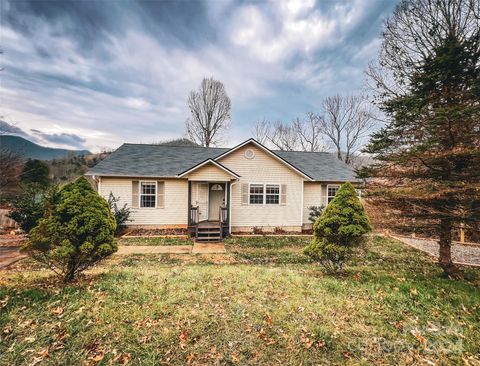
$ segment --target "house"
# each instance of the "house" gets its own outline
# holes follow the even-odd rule
[[[332,199],[342,183],[347,181],[356,182],[352,169],[330,153],[318,152],[278,151],[269,149],[252,138],[232,148],[222,148],[136,144],[124,144],[108,157],[86,173],[96,180],[99,194],[107,199],[111,193],[120,199],[120,205],[126,203],[131,209],[131,226],[151,228],[188,228],[190,233],[206,240],[214,240],[233,232],[252,232],[255,227],[269,232],[279,228],[288,231],[299,231],[310,228],[309,206],[325,205]]]

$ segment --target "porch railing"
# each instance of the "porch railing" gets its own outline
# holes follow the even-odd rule
[[[198,224],[199,220],[199,207],[197,206],[191,206],[189,212],[189,224],[190,226]]]
[[[226,225],[228,222],[228,212],[227,208],[222,206],[221,208],[220,206],[219,216],[219,220],[222,225]]]

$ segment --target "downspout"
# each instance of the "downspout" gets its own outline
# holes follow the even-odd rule
[[[229,209],[229,232],[230,236],[232,232],[231,228],[232,230],[232,195],[233,187],[236,183],[237,185],[237,181],[230,183],[229,202],[230,206]]]

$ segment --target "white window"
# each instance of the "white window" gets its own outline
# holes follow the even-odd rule
[[[340,185],[327,185],[327,204],[331,202],[335,196],[338,191],[340,187]]]
[[[262,184],[250,184],[249,195],[249,203],[252,204],[263,204],[264,200],[264,185]]]
[[[280,202],[280,185],[276,184],[267,184],[265,190],[266,194],[266,198],[265,200],[266,204],[279,204]]]
[[[141,182],[140,189],[140,207],[143,208],[156,208],[156,182]]]
[[[261,205],[266,204],[272,205],[270,204],[279,205],[280,203],[280,184],[250,184],[249,193],[249,204],[257,204]]]

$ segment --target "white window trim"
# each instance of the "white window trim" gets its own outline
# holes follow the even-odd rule
[[[328,192],[330,187],[335,188],[337,188],[337,193],[341,186],[340,184],[327,184],[326,193],[325,205],[326,207],[329,203],[329,201],[328,201],[330,197]],[[333,199],[335,196],[332,197],[332,198]]]
[[[147,209],[145,210],[153,209],[157,209],[158,205],[158,181],[141,181],[143,180],[139,181],[139,194],[138,201],[139,199],[138,205],[139,209]],[[142,194],[142,185],[143,183],[147,183],[150,184],[154,183],[155,185],[155,195],[154,193],[155,199],[155,207],[142,207],[141,204],[141,196],[146,194]],[[146,196],[151,196],[151,194],[147,194]]]
[[[248,205],[257,206],[280,206],[281,204],[282,188],[282,184],[278,183],[271,183],[273,182],[266,183],[250,182],[252,183],[248,183]],[[268,185],[277,185],[279,188],[279,192],[278,196],[279,198],[279,202],[278,204],[266,203],[266,186]],[[262,185],[263,187],[263,202],[262,204],[254,203],[250,203],[250,197],[251,193],[250,188],[251,185]]]

